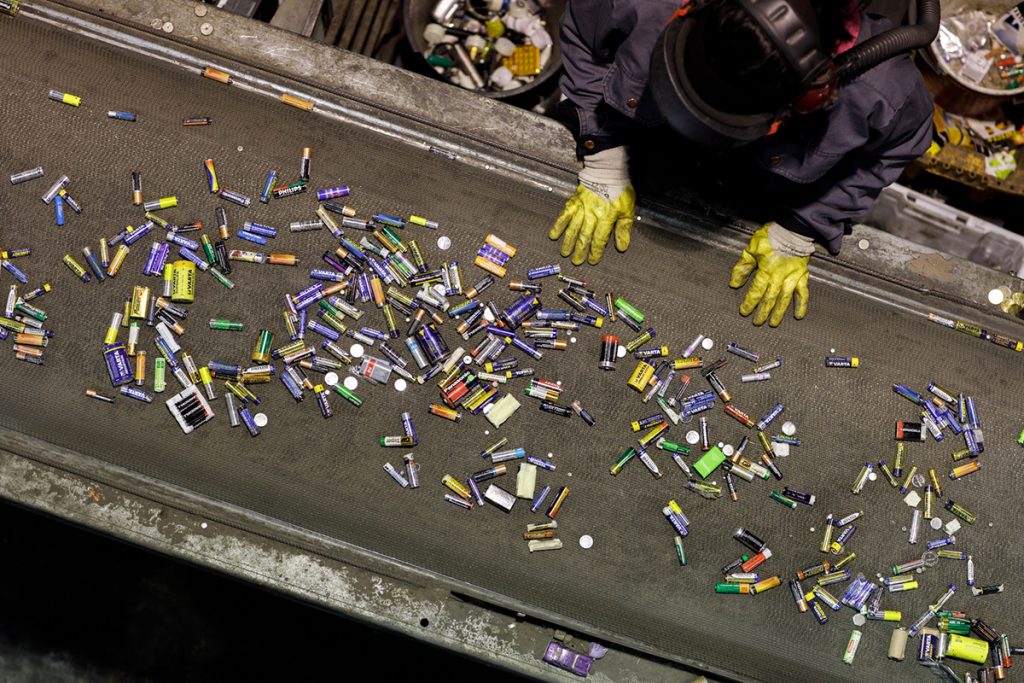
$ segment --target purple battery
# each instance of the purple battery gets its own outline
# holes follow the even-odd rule
[[[332,341],[337,341],[341,337],[340,333],[336,330],[315,320],[309,320],[305,327],[310,330]]]
[[[152,275],[161,275],[169,255],[170,249],[170,245],[166,243],[159,243],[158,246],[157,253],[154,259],[151,272]]]
[[[517,337],[513,337],[511,340],[512,345],[531,356],[533,359],[540,359],[544,354],[527,342]]]
[[[921,633],[919,641],[918,662],[934,662],[938,646],[938,637],[932,634]]]
[[[265,237],[276,238],[278,233],[277,229],[273,227],[260,224],[249,221],[246,221],[243,226],[243,229],[251,233]]]
[[[365,273],[360,273],[356,281],[356,290],[361,303],[366,303],[370,300],[371,296],[369,281],[369,274]]]
[[[324,287],[323,282],[316,282],[293,295],[292,299],[294,304],[297,309],[301,309],[307,307],[311,304],[319,299]]]
[[[412,437],[414,441],[418,441],[417,434],[412,419],[411,413],[407,412],[403,412],[401,416],[403,424],[404,431],[406,435]]]
[[[508,254],[489,245],[483,245],[477,254],[501,266],[504,266],[510,258]]]
[[[125,231],[124,234],[123,240],[126,245],[130,246],[150,232],[154,224],[150,221],[146,221],[144,224],[131,231]],[[114,241],[109,241],[108,244],[113,245]],[[196,247],[198,250],[198,243]]]
[[[133,372],[132,365],[126,351],[124,343],[114,343],[104,347],[103,352],[112,386],[116,387],[131,382],[133,378]]]
[[[173,231],[169,231],[166,235],[166,240],[179,246],[184,247],[193,251],[197,251],[200,249],[200,245],[198,241],[188,238]],[[129,243],[130,236],[126,238],[126,243]]]
[[[347,197],[350,193],[350,189],[348,185],[344,185],[316,191],[317,193],[317,201],[325,201],[341,197]]]
[[[160,243],[153,242],[143,270],[143,275],[149,276],[153,274],[153,270],[156,258],[159,251]]]

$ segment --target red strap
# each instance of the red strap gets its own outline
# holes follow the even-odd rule
[[[692,8],[694,3],[690,0],[682,0],[681,6],[670,17],[667,23],[670,23],[677,18],[685,17]]]

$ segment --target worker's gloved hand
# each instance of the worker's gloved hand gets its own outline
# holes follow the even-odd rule
[[[549,233],[550,239],[555,240],[565,234],[560,254],[564,257],[571,256],[575,265],[583,264],[585,257],[592,266],[598,264],[614,229],[616,249],[624,252],[629,245],[635,207],[635,195],[628,173],[628,159],[625,146],[602,151],[584,158],[584,168],[579,174],[579,185],[574,195],[567,200],[565,207],[554,223]]]
[[[771,222],[756,231],[731,272],[730,287],[737,288],[743,286],[752,271],[757,270],[752,283],[739,309],[742,316],[748,316],[757,306],[757,312],[753,320],[755,325],[762,325],[767,319],[771,327],[776,327],[780,324],[795,294],[794,318],[803,319],[806,314],[808,302],[809,255],[814,251],[814,239],[800,235]]]

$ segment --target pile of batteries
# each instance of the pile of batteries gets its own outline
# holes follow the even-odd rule
[[[450,82],[470,90],[510,91],[527,85],[541,72],[551,59],[553,42],[545,17],[544,8],[533,0],[440,0],[431,10],[432,23],[427,24],[423,36],[426,46],[424,52],[427,62]]]

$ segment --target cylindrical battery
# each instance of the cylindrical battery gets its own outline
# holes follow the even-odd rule
[[[618,356],[619,342],[619,337],[612,335],[604,335],[601,340],[599,368],[603,370],[614,370]]]
[[[196,268],[195,264],[186,260],[174,261],[173,268],[173,277],[171,289],[171,301],[178,303],[191,303],[195,301]]]
[[[908,638],[908,634],[905,628],[899,627],[892,632],[888,649],[888,658],[893,660],[900,661],[904,661]]]

